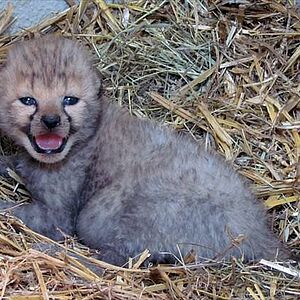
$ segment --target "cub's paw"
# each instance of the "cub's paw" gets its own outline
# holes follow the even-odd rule
[[[138,261],[140,257],[141,252],[136,256],[129,255],[129,253],[119,248],[107,247],[105,245],[105,248],[100,248],[100,252],[99,259],[105,262],[113,265],[122,267],[126,267],[129,260],[129,256],[133,257],[133,263],[137,262]],[[158,265],[159,264],[174,264],[175,260],[174,255],[166,253],[165,253],[156,252],[151,254],[148,258],[141,262],[140,267],[145,268]]]

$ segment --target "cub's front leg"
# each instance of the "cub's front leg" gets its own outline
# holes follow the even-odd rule
[[[19,204],[5,201],[4,199],[0,199],[0,213],[4,213],[8,212],[22,220],[26,225],[35,231],[48,237],[55,240],[62,240],[65,234],[69,235],[73,234],[73,213],[66,207],[57,203],[50,204],[49,202],[34,198],[30,201],[32,202]],[[0,176],[8,176],[7,170],[8,168],[13,169],[18,165],[18,156],[0,156]]]
[[[33,202],[20,204],[7,202],[0,200],[0,212],[8,212],[20,219],[29,227],[33,230],[37,232],[50,238],[58,241],[63,239],[64,234],[71,235],[73,234],[73,226],[72,221],[71,214],[65,210],[61,209],[56,209],[49,207],[42,202],[34,199],[31,201]]]

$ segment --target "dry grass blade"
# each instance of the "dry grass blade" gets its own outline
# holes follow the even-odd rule
[[[14,21],[13,14],[13,7],[11,3],[8,3],[6,9],[0,13],[0,34],[3,34],[6,30]]]
[[[213,67],[207,70],[202,73],[196,78],[186,85],[180,88],[178,92],[180,96],[184,96],[187,92],[191,90],[197,85],[202,83],[208,79],[216,70],[216,66],[213,66]]]
[[[150,92],[149,94],[151,98],[159,103],[166,108],[173,112],[177,114],[188,121],[191,122],[197,123],[197,118],[187,111],[185,109],[178,107],[170,101],[166,99],[157,93],[153,92]]]
[[[230,152],[232,143],[230,137],[227,133],[219,124],[217,120],[213,116],[207,108],[204,103],[198,103],[198,108],[199,110],[204,116],[211,128],[216,137],[220,142],[221,146],[224,150],[227,158],[232,158],[231,154],[230,156],[231,150]]]
[[[280,197],[276,196],[271,196],[265,201],[265,205],[269,208],[274,208],[272,207],[279,206],[285,204],[294,202],[299,201],[300,201],[300,194],[299,196],[295,196],[287,197],[281,199],[277,199]]]
[[[110,9],[106,3],[105,1],[101,0],[95,0],[95,1],[99,6],[100,10],[103,11],[104,14],[106,19],[110,25],[111,25],[114,30],[119,31],[120,31],[120,27],[117,21],[113,15],[110,11]]]
[[[35,272],[38,279],[39,287],[40,285],[42,295],[44,300],[48,300],[49,298],[46,286],[44,281],[43,276],[40,270],[39,265],[35,262],[33,262],[33,267]]]

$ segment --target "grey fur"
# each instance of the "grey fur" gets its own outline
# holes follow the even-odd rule
[[[19,160],[14,162],[17,171],[24,179],[33,199],[32,203],[14,209],[13,213],[33,229],[54,239],[58,240],[62,238],[61,232],[72,235],[76,234],[80,240],[89,246],[101,250],[103,260],[122,265],[129,256],[135,256],[146,248],[150,250],[154,259],[161,260],[160,252],[169,252],[178,256],[187,254],[193,247],[196,251],[198,259],[207,258],[217,258],[244,255],[246,260],[265,258],[274,258],[278,253],[281,258],[287,257],[288,253],[268,227],[264,208],[253,195],[245,184],[243,179],[218,155],[208,152],[189,137],[158,126],[151,121],[136,119],[106,99],[97,99],[99,85],[89,85],[90,95],[87,99],[88,107],[80,116],[83,120],[83,125],[79,129],[75,141],[61,161],[51,163],[43,162],[43,158],[33,159],[28,153],[24,153]],[[8,89],[14,87],[15,83],[10,81],[14,76],[7,77],[14,69],[14,62],[10,57],[0,76],[3,85],[0,91],[0,128],[22,145],[22,139],[10,129],[15,126],[8,112],[12,99],[8,99]],[[48,48],[50,43],[58,43],[60,51],[66,51],[68,47],[73,47],[84,70],[92,70],[91,66],[82,50],[76,43],[60,38],[47,37],[40,40],[23,43],[13,50],[9,57],[29,53],[32,45],[39,48],[41,52]],[[37,66],[53,63],[41,53],[31,58]],[[6,208],[12,205],[1,201],[0,208]],[[240,244],[232,241],[243,234]],[[64,72],[68,75],[63,65],[55,72]],[[93,70],[90,76],[91,83],[96,76]],[[44,79],[49,75],[42,69]],[[43,84],[47,84],[47,80],[43,80]],[[67,67],[72,69],[72,63]]]

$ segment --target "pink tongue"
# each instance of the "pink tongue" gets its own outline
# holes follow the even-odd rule
[[[55,150],[59,148],[62,144],[63,142],[63,138],[60,136],[56,134],[48,133],[50,134],[45,134],[36,136],[35,139],[36,142],[39,147],[44,150]]]

